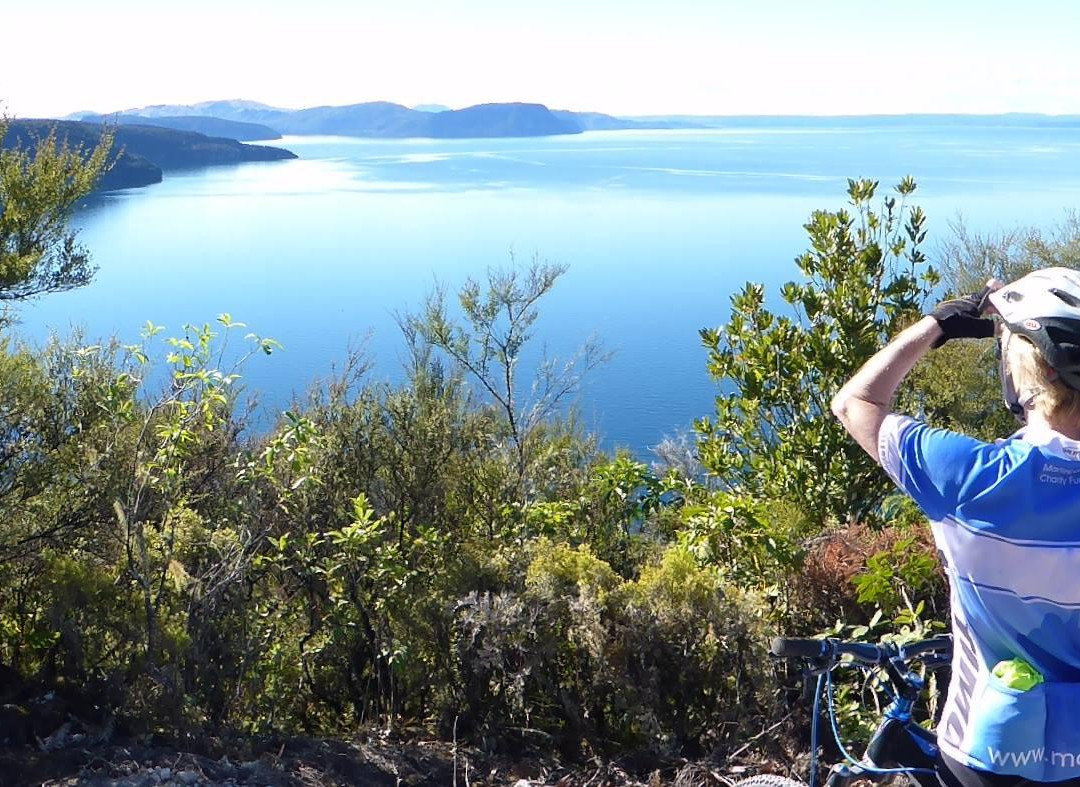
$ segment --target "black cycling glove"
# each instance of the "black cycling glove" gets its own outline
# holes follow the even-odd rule
[[[991,288],[987,287],[982,292],[940,302],[929,315],[935,318],[944,334],[933,343],[933,347],[940,347],[948,340],[956,338],[987,338],[994,335],[994,323],[991,318],[982,316],[982,311]]]

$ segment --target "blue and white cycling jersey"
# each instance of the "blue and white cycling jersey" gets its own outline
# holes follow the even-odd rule
[[[1048,429],[1031,427],[993,445],[953,432],[932,428],[906,416],[888,415],[879,434],[879,457],[887,473],[927,514],[950,581],[954,640],[952,679],[938,732],[940,749],[951,758],[975,768],[1044,782],[1080,777],[1080,444]],[[1028,661],[1046,680],[1027,692],[1009,688],[991,674],[995,663],[1016,658]]]

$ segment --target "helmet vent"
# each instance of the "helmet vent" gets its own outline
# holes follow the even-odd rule
[[[1080,308],[1080,299],[1071,293],[1058,288],[1050,288],[1050,292],[1068,305],[1075,308]]]

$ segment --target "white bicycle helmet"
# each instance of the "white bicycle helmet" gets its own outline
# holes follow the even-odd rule
[[[1022,335],[1032,342],[1046,362],[1069,388],[1080,391],[1080,272],[1068,268],[1054,267],[1035,271],[991,293],[988,298],[1011,333]],[[1026,410],[1038,392],[1031,392],[1022,400],[1013,383],[1007,364],[1007,347],[1001,347],[1001,375],[1004,398],[1011,411],[1020,419],[1025,420]]]

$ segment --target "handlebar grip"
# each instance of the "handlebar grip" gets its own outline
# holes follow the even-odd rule
[[[829,645],[827,640],[806,638],[785,638],[777,637],[772,640],[770,648],[771,654],[776,657],[789,659],[804,658],[811,659],[826,655],[829,651]]]
[[[944,653],[948,654],[952,652],[953,641],[951,635],[942,635],[903,646],[900,650],[902,657],[907,658],[912,658],[924,653]]]
[[[846,654],[851,656],[856,660],[868,664],[880,664],[887,654],[880,646],[864,643],[858,643],[846,642],[838,644],[837,651],[842,654]]]

